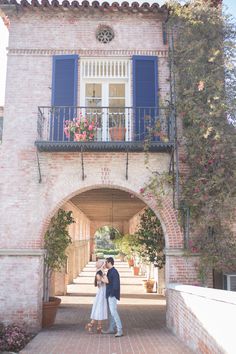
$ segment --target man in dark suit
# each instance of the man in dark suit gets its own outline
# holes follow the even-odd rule
[[[115,337],[119,337],[123,336],[122,324],[117,309],[117,300],[120,300],[120,279],[119,274],[117,270],[114,266],[114,260],[111,256],[106,259],[106,266],[108,270],[107,276],[108,280],[108,284],[106,284],[106,297],[108,301],[109,311],[109,327],[108,331],[104,331],[103,333],[110,334],[115,334]],[[115,326],[117,330],[117,334],[115,331]]]

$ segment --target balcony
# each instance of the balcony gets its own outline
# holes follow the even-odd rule
[[[152,151],[170,151],[174,142],[174,123],[172,118],[170,118],[166,109],[151,107],[54,107],[38,107],[38,125],[37,123],[38,136],[35,143],[39,151],[139,151],[144,151],[145,147]]]

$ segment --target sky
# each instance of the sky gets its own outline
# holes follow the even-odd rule
[[[0,106],[4,105],[5,90],[6,76],[7,52],[6,47],[7,49],[8,43],[8,31],[4,24],[2,20],[0,18]],[[235,17],[236,19],[236,0],[223,0],[223,3],[226,8],[227,13],[229,13]],[[151,3],[156,2],[160,5],[161,5],[167,1],[163,0],[154,0],[146,1],[148,0],[145,0],[141,1],[137,1],[142,3],[147,1],[147,2]],[[113,2],[118,0],[111,0],[108,2]],[[128,2],[132,2],[137,0],[131,0]],[[181,2],[182,4],[186,1],[182,0]],[[118,1],[118,2],[122,2],[125,0],[120,0],[122,1]],[[79,0],[80,3],[83,0]],[[106,0],[100,0],[102,2]]]

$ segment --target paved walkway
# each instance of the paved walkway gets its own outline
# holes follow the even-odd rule
[[[88,334],[84,329],[86,323],[88,322],[94,295],[96,290],[93,285],[95,267],[94,263],[90,262],[77,279],[74,280],[74,284],[68,285],[68,296],[61,297],[62,301],[57,316],[55,325],[49,329],[41,331],[20,353],[23,354],[154,354],[158,353],[163,354],[182,354],[193,353],[165,327],[165,298],[154,294],[146,294],[142,284],[143,276],[134,277],[131,272],[126,263],[120,262],[116,264],[121,276],[121,286],[122,298],[119,306],[119,310],[124,329],[124,337],[116,338],[112,335]]]

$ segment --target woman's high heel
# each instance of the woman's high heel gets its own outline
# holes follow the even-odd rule
[[[85,327],[86,330],[90,333],[94,332],[93,331],[94,323],[90,322],[91,323],[87,323]]]
[[[101,334],[102,330],[102,326],[100,325],[98,326],[97,327],[97,333],[100,334]]]

